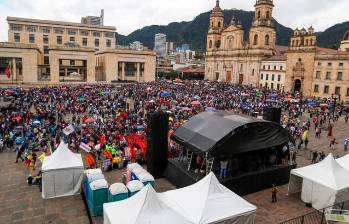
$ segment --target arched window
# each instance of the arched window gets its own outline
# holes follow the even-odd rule
[[[261,17],[261,12],[259,10],[257,13],[257,18],[260,19]]]
[[[308,46],[309,42],[308,38],[307,40],[306,38],[305,45],[306,46]]]
[[[270,39],[269,35],[266,35],[265,38],[265,45],[268,46],[270,41]]]
[[[299,40],[296,40],[296,45],[298,48],[299,44]]]
[[[270,13],[271,12],[267,11],[266,16],[267,19],[271,18],[270,17]]]
[[[255,34],[253,42],[253,45],[258,45],[258,36],[259,35]]]
[[[210,40],[209,43],[209,48],[212,48],[212,40]]]
[[[213,21],[211,24],[211,27],[215,26],[214,25]]]
[[[221,25],[221,22],[218,22],[218,26],[220,29]]]
[[[221,41],[219,39],[216,43],[216,48],[220,48],[221,44]]]
[[[295,40],[292,40],[292,45],[290,46],[294,47],[295,45]]]
[[[313,46],[313,39],[310,39],[310,46]]]

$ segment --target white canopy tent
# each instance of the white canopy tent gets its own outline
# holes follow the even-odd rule
[[[77,154],[70,151],[65,143],[62,141],[58,147],[51,156],[46,156],[43,162],[42,167],[42,196],[44,199],[51,198],[74,195],[79,194],[81,190],[81,183],[83,179],[83,172],[84,168],[82,159],[81,154]]]
[[[348,170],[349,170],[349,154],[346,155],[338,159],[335,160],[344,168]]]
[[[162,223],[171,224],[200,224],[219,223],[242,224],[253,224],[255,219],[256,207],[238,196],[220,184],[212,172],[202,180],[195,184],[188,187],[163,193],[156,193],[149,184],[137,194],[126,200],[118,202],[104,204],[103,210],[104,212],[104,224],[136,224],[141,223],[164,224]]]
[[[301,168],[291,170],[289,186],[289,194],[292,194],[301,192],[301,198],[303,202],[312,204],[312,207],[319,210],[333,205],[337,203],[349,200],[349,171],[341,166],[334,158],[332,154],[330,154],[322,161],[316,164],[311,165]]]
[[[184,217],[172,209],[164,202],[150,185],[148,185],[139,192],[130,198],[122,201],[103,204],[104,224],[142,224],[146,223],[157,224],[194,224],[190,222]]]
[[[255,217],[257,208],[221,184],[212,172],[197,183],[187,187],[163,193],[161,195],[172,208],[179,213],[184,215],[193,223],[201,224],[216,223],[245,224],[251,224],[255,223]]]

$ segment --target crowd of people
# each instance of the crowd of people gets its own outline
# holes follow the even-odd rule
[[[294,145],[287,146],[291,150],[295,151],[303,146],[307,147],[309,140],[308,131],[313,125],[316,131],[316,136],[320,138],[322,130],[327,130],[329,137],[333,138],[333,122],[344,114],[345,107],[339,103],[331,109],[331,99],[305,99],[299,94],[293,94],[266,89],[260,89],[249,86],[241,86],[215,82],[201,81],[170,81],[162,80],[157,82],[116,85],[95,85],[61,86],[23,89],[19,88],[4,89],[0,90],[0,97],[13,97],[13,104],[11,108],[3,108],[0,117],[1,124],[0,131],[0,150],[12,150],[17,152],[16,163],[20,160],[30,167],[34,167],[38,156],[37,152],[52,153],[62,139],[68,144],[69,148],[78,152],[82,149],[87,152],[86,161],[87,165],[91,167],[97,166],[99,162],[107,158],[118,164],[118,167],[123,167],[125,163],[137,161],[141,163],[146,160],[147,140],[146,136],[147,126],[147,115],[155,111],[164,111],[170,115],[170,134],[178,127],[191,117],[203,111],[226,110],[257,117],[261,116],[265,107],[274,106],[281,107],[283,111],[282,124],[296,140]],[[170,140],[169,156],[184,158],[186,151]],[[309,112],[309,118],[304,123],[302,119],[303,112]]]

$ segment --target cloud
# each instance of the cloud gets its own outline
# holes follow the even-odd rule
[[[97,1],[89,0],[0,0],[0,41],[7,41],[7,27],[6,16],[26,17],[40,19],[60,20],[74,22],[80,22],[81,16],[92,15],[99,15],[99,10],[105,8],[105,24],[115,26],[120,34],[128,34],[147,25],[165,25],[172,22],[187,21],[191,20],[200,13],[211,10],[215,4],[215,0],[146,0],[142,1],[138,0],[101,0]],[[274,12],[274,17],[283,25],[294,28],[313,25],[317,31],[325,29],[335,24],[349,20],[345,9],[349,7],[349,1],[345,0],[274,0],[275,7]],[[225,9],[238,8],[236,9],[253,10],[254,0],[241,0],[237,1],[227,0],[221,0],[221,7]]]

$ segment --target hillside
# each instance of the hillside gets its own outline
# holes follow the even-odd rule
[[[162,26],[156,25],[148,26],[133,32],[129,35],[125,36],[118,34],[116,35],[117,43],[121,45],[125,45],[133,42],[134,41],[141,41],[146,46],[152,49],[154,44],[154,37],[156,33],[165,33],[167,36],[167,40],[175,43],[175,47],[185,43],[190,44],[191,48],[198,51],[203,52],[206,46],[206,36],[208,29],[210,12],[200,14],[191,21],[187,22],[175,22]],[[318,37],[318,45],[322,47],[327,47],[329,48],[338,47],[340,41],[346,30],[349,30],[349,22],[338,24],[322,32],[317,33]],[[247,39],[247,35],[252,23],[254,12],[250,11],[237,10],[233,9],[234,10],[224,10],[225,22],[227,25],[231,20],[233,16],[243,25],[245,33],[245,39]],[[274,24],[276,29],[277,35],[276,43],[279,45],[288,45],[292,33],[292,29],[286,27],[274,20]]]

